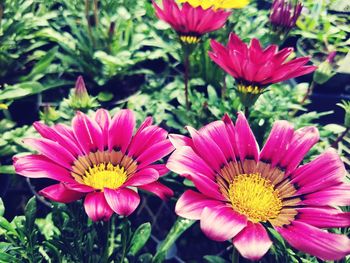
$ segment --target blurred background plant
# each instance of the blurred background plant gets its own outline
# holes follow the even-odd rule
[[[183,94],[183,67],[181,63],[181,47],[174,32],[163,22],[156,19],[151,2],[146,0],[65,0],[61,1],[3,0],[0,5],[0,193],[6,207],[0,206],[0,261],[11,262],[51,262],[77,261],[88,258],[87,252],[94,253],[89,262],[96,262],[97,255],[109,255],[111,262],[121,262],[121,254],[113,252],[126,246],[125,255],[130,262],[153,262],[160,262],[165,258],[170,262],[226,262],[232,248],[228,243],[216,243],[205,238],[196,224],[175,220],[174,205],[184,186],[191,187],[190,182],[171,174],[161,179],[175,191],[175,198],[166,204],[151,196],[146,196],[137,212],[129,218],[132,226],[142,225],[142,231],[150,232],[150,226],[142,223],[150,222],[152,226],[149,240],[137,249],[132,247],[137,243],[132,237],[135,228],[115,217],[115,246],[107,252],[102,251],[101,244],[105,244],[107,238],[99,236],[99,231],[107,224],[93,224],[81,213],[79,204],[65,205],[49,204],[39,197],[31,200],[25,209],[28,199],[44,186],[52,182],[45,180],[28,181],[14,174],[11,162],[13,155],[27,152],[22,143],[22,138],[36,136],[31,125],[33,121],[40,120],[48,124],[69,123],[77,109],[88,113],[100,106],[115,111],[120,108],[127,107],[135,111],[139,120],[152,115],[156,123],[173,132],[186,134],[185,124],[198,128],[211,121],[219,119],[227,112],[233,119],[237,111],[244,110],[235,92],[235,83],[233,78],[224,74],[207,56],[210,37],[226,43],[229,32],[234,32],[247,42],[252,38],[259,38],[266,46],[271,40],[270,12],[272,1],[265,0],[253,1],[245,8],[234,11],[225,27],[204,37],[191,56],[190,93],[191,110],[187,111]],[[347,0],[316,1],[302,0],[304,7],[295,28],[291,29],[281,45],[295,47],[295,55],[310,55],[316,65],[324,64],[330,52],[337,52],[332,62],[327,65],[328,79],[322,83],[313,83],[313,79],[320,77],[309,75],[284,83],[274,84],[259,99],[251,112],[249,120],[260,144],[265,140],[273,122],[278,119],[288,119],[297,127],[314,124],[320,129],[321,140],[308,155],[309,160],[329,146],[336,147],[349,169],[350,165],[349,104],[350,97],[349,76],[350,61],[349,48],[350,23]],[[288,247],[276,233],[271,232],[277,243],[262,262],[318,262],[315,258],[296,252]],[[81,81],[74,85],[79,75],[84,77],[85,85],[83,90]],[[120,231],[128,231],[128,239],[122,241]],[[140,257],[130,254],[133,249]],[[326,73],[318,70],[315,74]]]

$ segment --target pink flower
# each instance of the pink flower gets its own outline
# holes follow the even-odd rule
[[[174,0],[163,0],[163,10],[153,1],[153,5],[155,9],[157,17],[162,20],[169,24],[178,34],[181,41],[190,44],[194,44],[199,42],[202,35],[219,29],[224,26],[228,18],[231,13],[223,10],[215,10],[212,8],[204,9],[200,6],[194,7],[188,3],[184,3],[180,8]]]
[[[173,149],[165,130],[152,124],[152,118],[147,118],[133,135],[135,124],[135,116],[131,110],[121,110],[111,119],[108,111],[101,109],[96,112],[94,119],[78,111],[72,122],[72,128],[60,123],[51,128],[37,121],[34,126],[43,138],[25,139],[24,143],[40,153],[20,157],[14,157],[14,165],[17,173],[30,178],[49,178],[60,182],[39,191],[42,195],[54,201],[64,203],[73,202],[85,196],[84,205],[86,213],[93,221],[108,220],[114,212],[120,215],[129,216],[139,205],[140,199],[137,189],[141,189],[152,192],[163,199],[174,194],[171,190],[157,181],[159,177],[168,172],[164,164],[153,164],[158,160],[169,154]]]
[[[210,238],[217,241],[231,240],[242,256],[251,260],[259,260],[273,244],[264,226],[272,225],[290,245],[299,250],[325,260],[334,260],[342,258],[350,253],[350,239],[344,235],[336,234],[321,230],[325,228],[348,227],[350,223],[350,213],[339,210],[335,206],[345,206],[350,204],[350,185],[344,182],[346,171],[342,162],[334,149],[329,149],[309,163],[300,165],[305,156],[313,145],[320,139],[317,128],[308,126],[294,131],[293,125],[286,121],[276,121],[261,152],[255,138],[244,115],[239,113],[235,126],[227,114],[222,121],[215,121],[198,130],[188,127],[191,138],[179,135],[170,135],[170,139],[176,149],[169,159],[167,165],[169,169],[191,180],[199,192],[188,190],[180,197],[176,205],[176,213],[182,217],[200,221],[201,230]]]
[[[263,50],[258,39],[253,39],[248,47],[237,35],[231,33],[226,47],[214,40],[211,40],[211,46],[213,51],[209,53],[210,58],[226,72],[236,79],[238,92],[247,95],[258,95],[264,92],[265,88],[271,84],[283,81],[313,72],[317,68],[314,66],[305,66],[309,59],[309,57],[301,57],[285,62],[289,56],[293,51],[293,48],[285,48],[279,51],[277,45],[271,45]]]

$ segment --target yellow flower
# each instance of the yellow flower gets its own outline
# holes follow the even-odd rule
[[[4,110],[8,109],[8,106],[6,104],[0,103],[0,109],[4,109]]]
[[[249,2],[249,0],[178,0],[182,3],[188,2],[191,6],[196,7],[200,6],[204,9],[209,9],[207,8],[213,7],[216,9],[225,9],[238,8],[242,8],[246,6]]]

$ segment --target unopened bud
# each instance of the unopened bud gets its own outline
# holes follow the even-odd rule
[[[330,52],[326,60],[319,65],[313,76],[313,80],[318,84],[323,84],[326,82],[335,75],[334,64],[334,58],[336,54],[336,52]]]
[[[76,82],[75,87],[68,100],[69,105],[74,109],[81,110],[92,108],[94,105],[95,107],[95,102],[94,98],[91,98],[88,93],[83,79],[82,76],[79,76]]]

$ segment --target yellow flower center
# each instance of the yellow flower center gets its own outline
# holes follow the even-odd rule
[[[207,9],[212,7],[215,9],[225,9],[238,8],[242,8],[246,6],[249,2],[249,0],[180,0],[181,3],[188,2],[191,6],[196,7],[200,6],[204,9]]]
[[[282,202],[279,196],[278,190],[275,190],[274,187],[269,180],[263,179],[259,173],[255,173],[251,174],[241,174],[235,177],[229,186],[229,196],[233,209],[241,214],[245,215],[249,220],[255,223],[260,222],[265,222],[278,216],[282,207]]]
[[[185,43],[190,44],[195,44],[199,42],[200,40],[200,38],[195,36],[180,36],[180,40]]]
[[[103,190],[103,188],[117,189],[119,187],[125,182],[127,178],[127,174],[124,168],[118,165],[114,166],[110,163],[106,164],[102,163],[91,167],[85,171],[85,175],[82,179],[83,183],[94,188]]]
[[[254,85],[248,85],[238,84],[237,87],[238,91],[242,93],[249,94],[259,94],[263,93],[263,89],[258,86]]]

